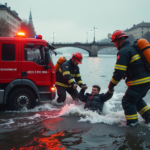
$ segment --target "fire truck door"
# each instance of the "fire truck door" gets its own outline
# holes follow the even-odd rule
[[[17,43],[7,42],[1,42],[0,45],[0,77],[1,83],[8,83],[15,79],[17,79],[19,76],[18,70],[19,70],[18,52],[18,45]]]
[[[34,47],[29,47],[28,48],[27,43],[22,43],[23,50],[22,57],[22,72],[21,74],[22,78],[28,79],[32,81],[38,86],[50,85],[51,83],[50,73],[50,69],[46,70],[44,69],[45,63],[45,58],[44,45],[38,44],[34,45]]]

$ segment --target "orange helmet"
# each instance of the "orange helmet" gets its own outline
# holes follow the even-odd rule
[[[121,30],[117,30],[115,31],[114,31],[111,37],[111,42],[113,42],[118,39],[123,37],[128,38],[130,36],[126,35],[127,34],[123,31]]]
[[[75,60],[77,63],[82,64],[82,60],[83,58],[81,53],[77,52],[74,54],[72,54],[72,60]]]

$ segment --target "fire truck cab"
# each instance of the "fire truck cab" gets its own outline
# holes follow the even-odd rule
[[[40,35],[35,38],[26,38],[22,33],[14,37],[0,37],[0,104],[6,104],[10,110],[19,110],[25,107],[29,109],[33,108],[40,103],[49,102],[54,99],[56,95],[55,88],[56,76],[53,62],[51,54],[54,48],[49,43],[44,40],[42,40],[42,36]]]

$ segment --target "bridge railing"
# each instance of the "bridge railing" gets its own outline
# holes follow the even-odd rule
[[[64,43],[60,42],[54,42],[56,43],[51,43],[52,45],[59,44],[93,44],[92,42],[87,42],[89,43],[85,42],[73,42],[75,43],[67,42],[62,42]],[[95,42],[94,44],[112,44],[113,45],[112,43],[108,42]]]

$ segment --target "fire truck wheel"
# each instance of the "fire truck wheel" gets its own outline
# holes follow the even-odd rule
[[[34,93],[30,90],[26,88],[19,88],[11,92],[9,97],[8,100],[8,106],[10,110],[19,110],[25,107],[25,108],[30,109],[35,107],[36,103],[36,98]]]

